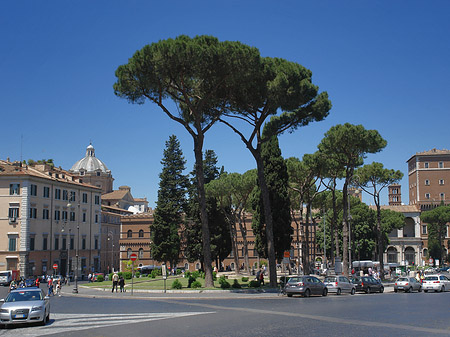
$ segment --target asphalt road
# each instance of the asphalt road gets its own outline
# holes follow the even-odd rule
[[[84,291],[80,288],[80,294],[72,296],[69,292],[60,297],[51,297],[51,322],[44,327],[30,326],[0,330],[0,336],[184,336],[317,336],[431,336],[450,335],[449,305],[450,301],[450,293],[396,293],[348,295],[304,298],[298,297],[289,298],[272,294],[139,294],[133,296],[103,292]],[[0,297],[4,297],[5,289],[0,289]]]

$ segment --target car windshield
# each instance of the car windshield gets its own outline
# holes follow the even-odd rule
[[[430,280],[438,280],[438,277],[436,276],[429,276],[425,277],[425,280],[429,281]]]
[[[6,302],[11,302],[28,301],[32,301],[43,300],[41,291],[21,291],[19,292],[11,292],[7,297],[5,301]]]
[[[326,277],[324,280],[324,282],[336,282],[336,277]]]

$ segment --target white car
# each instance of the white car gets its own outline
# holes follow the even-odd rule
[[[422,289],[426,292],[429,290],[433,290],[436,292],[438,291],[443,292],[447,290],[450,290],[450,281],[446,276],[437,274],[433,274],[435,275],[427,275],[423,280]]]

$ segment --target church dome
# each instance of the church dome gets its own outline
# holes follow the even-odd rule
[[[82,172],[85,173],[91,173],[95,172],[110,173],[110,171],[102,161],[95,157],[95,150],[91,143],[86,150],[86,156],[75,163],[70,170],[71,172],[78,173]]]

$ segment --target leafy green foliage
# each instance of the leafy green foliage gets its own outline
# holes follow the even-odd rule
[[[242,287],[239,283],[237,279],[234,279],[234,281],[232,285],[232,288],[237,289],[241,289]]]
[[[429,243],[429,255],[435,259],[439,259],[442,263],[445,259],[445,249],[443,249],[443,241],[446,236],[447,230],[447,223],[450,222],[450,206],[442,205],[430,210],[422,212],[420,217],[422,221],[427,224],[428,235]]]
[[[260,282],[257,280],[251,280],[248,285],[251,288],[257,288],[261,286]]]
[[[262,154],[264,162],[264,169],[266,181],[269,189],[270,202],[272,208],[273,232],[276,258],[281,259],[285,250],[289,250],[291,244],[293,231],[291,226],[290,205],[289,195],[287,187],[288,185],[288,176],[285,162],[281,155],[281,151],[278,144],[278,140],[275,135],[271,140],[263,144],[262,149]],[[255,246],[260,257],[268,257],[266,229],[265,226],[264,204],[261,195],[261,189],[255,188],[253,198],[253,206],[254,210],[252,227],[255,235]]]
[[[219,282],[221,288],[223,289],[227,289],[231,287],[230,283],[226,280],[225,276],[221,275],[223,276],[219,277],[218,283]]]
[[[182,285],[180,281],[177,279],[176,279],[172,282],[171,289],[182,289]]]
[[[103,282],[104,280],[104,276],[102,275],[98,275],[96,281],[97,282]]]
[[[199,281],[194,281],[191,286],[193,289],[201,288],[202,286],[201,282]]]
[[[249,278],[247,277],[243,277],[242,276],[241,281],[245,283],[248,282]]]
[[[169,261],[173,267],[177,262],[179,258],[180,248],[180,243],[179,230],[184,210],[186,206],[187,178],[183,173],[185,166],[185,160],[178,140],[173,134],[167,142],[162,161],[163,168],[160,174],[160,181],[158,194],[158,198],[154,215],[154,220],[151,230],[151,248],[153,259],[160,262]]]

